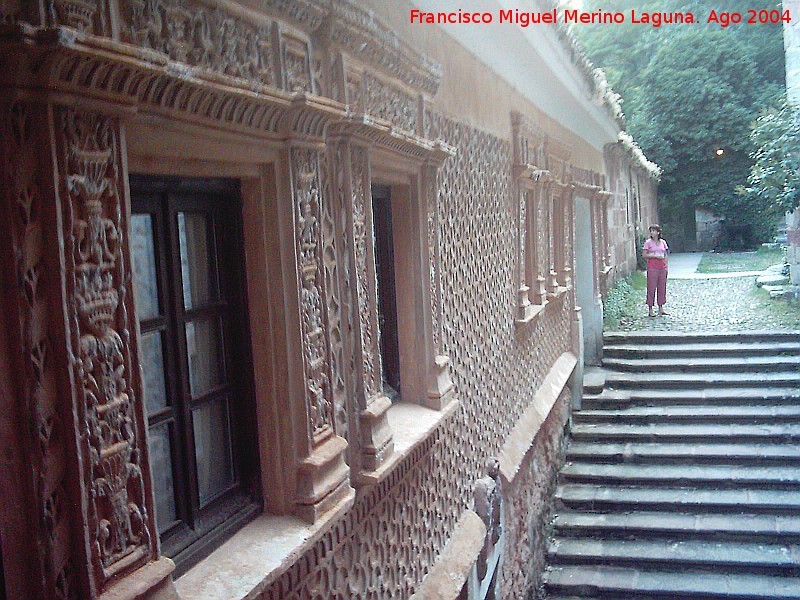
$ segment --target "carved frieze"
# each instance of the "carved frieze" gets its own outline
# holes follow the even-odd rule
[[[322,198],[320,177],[319,154],[316,150],[303,148],[291,148],[290,155],[293,183],[298,268],[300,280],[301,317],[307,405],[310,435],[316,439],[333,429],[333,406],[329,364],[323,266],[322,213]]]
[[[126,271],[124,234],[121,161],[117,120],[97,113],[60,109],[58,122],[62,132],[59,144],[65,205],[66,277],[71,334],[70,341],[75,359],[72,367],[81,431],[80,438],[85,440],[84,457],[89,486],[85,491],[90,527],[90,549],[99,566],[98,584],[102,585],[121,571],[138,565],[150,555],[153,543],[145,502],[145,485],[142,462],[145,439],[136,412],[137,393],[132,387],[130,332],[132,324],[129,312],[130,276]]]
[[[419,118],[419,107],[418,100],[397,88],[382,81],[369,73],[363,73],[362,82],[363,98],[362,102],[364,111],[370,115],[391,122],[396,128],[412,133],[416,132]]]
[[[174,60],[246,80],[256,85],[277,85],[271,28],[268,24],[255,25],[218,8],[212,9],[183,0],[131,0],[126,35],[130,42],[164,53]]]

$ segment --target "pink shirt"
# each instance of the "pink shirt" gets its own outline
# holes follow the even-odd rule
[[[662,239],[660,240],[654,240],[649,237],[642,247],[650,253],[651,257],[647,259],[647,268],[664,269],[667,267],[665,256],[669,249],[666,241]]]

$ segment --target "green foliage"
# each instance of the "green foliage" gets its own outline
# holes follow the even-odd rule
[[[643,292],[646,288],[646,277],[641,271],[636,271],[629,276],[617,282],[607,294],[603,306],[604,331],[612,331],[627,327],[635,316],[643,310]]]
[[[783,49],[781,24],[749,25],[744,23],[723,28],[705,21],[712,8],[698,0],[670,0],[635,2],[631,0],[585,0],[585,10],[622,11],[628,18],[631,11],[692,12],[701,22],[695,25],[666,25],[656,28],[630,23],[611,25],[577,25],[572,29],[585,46],[593,62],[606,70],[609,82],[623,97],[628,129],[649,158],[663,168],[663,174],[659,192],[660,218],[673,248],[677,250],[692,248],[694,243],[694,207],[705,207],[726,218],[728,225],[749,227],[756,239],[767,239],[771,220],[763,219],[767,206],[761,197],[739,195],[736,190],[745,185],[753,160],[754,142],[750,136],[750,126],[764,105],[778,95],[783,85]],[[780,9],[780,3],[773,0],[718,0],[713,7],[717,11],[737,11],[746,16],[748,9]]]
[[[798,206],[800,202],[800,119],[797,107],[790,106],[783,97],[776,107],[764,112],[755,122],[750,137],[755,149],[752,156],[754,160],[748,179],[748,186],[740,188],[739,192],[744,201],[757,206],[768,206],[773,215],[779,215]]]

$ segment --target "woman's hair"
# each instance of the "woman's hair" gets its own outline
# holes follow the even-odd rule
[[[660,225],[656,224],[651,224],[648,229],[648,231],[651,230],[656,230],[658,234],[658,238],[662,240],[662,230]]]

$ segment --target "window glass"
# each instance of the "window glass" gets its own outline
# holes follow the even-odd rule
[[[165,380],[162,344],[162,335],[160,331],[153,331],[142,335],[141,340],[141,355],[144,391],[144,396],[148,414],[151,414],[167,406],[167,398]]]
[[[134,214],[131,219],[131,246],[135,284],[135,297],[138,319],[143,320],[155,317],[160,314],[156,271],[156,262],[153,231],[153,220],[151,214]]]
[[[172,463],[172,453],[170,437],[170,427],[168,422],[149,428],[149,440],[150,460],[156,505],[156,516],[157,526],[160,534],[176,521],[176,510]]]
[[[209,252],[209,224],[206,215],[201,213],[178,212],[178,228],[183,298],[185,310],[189,310],[206,304],[217,297],[214,279],[211,275],[211,266]]]
[[[224,382],[224,374],[225,370],[221,324],[219,319],[198,319],[186,323],[185,330],[191,395],[195,398],[201,396]]]
[[[228,406],[228,399],[224,398],[206,403],[193,411],[193,421],[199,497],[201,506],[221,492],[225,491],[234,482],[234,477],[229,429]]]

